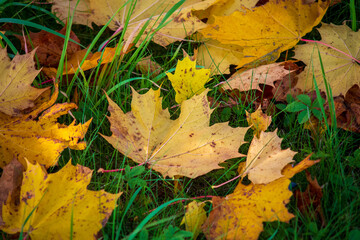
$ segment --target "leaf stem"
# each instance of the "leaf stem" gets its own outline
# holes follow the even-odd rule
[[[125,169],[126,168],[116,169],[106,170],[102,168],[101,168],[96,172],[101,173],[117,172],[124,171]],[[139,166],[143,165],[146,163],[142,163],[138,165],[133,167],[130,167],[130,169],[132,169]]]
[[[306,42],[308,42],[317,43],[331,48],[338,52],[342,53],[343,54],[360,64],[360,60],[359,60],[348,54],[330,45],[320,41],[305,39],[301,38],[300,40]]]

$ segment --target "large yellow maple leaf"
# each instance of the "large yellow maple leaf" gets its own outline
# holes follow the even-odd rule
[[[43,165],[47,168],[56,164],[58,158],[63,150],[68,147],[72,149],[83,150],[86,146],[85,142],[79,142],[85,135],[90,124],[91,120],[83,124],[75,125],[75,120],[68,126],[57,122],[58,118],[77,106],[73,103],[65,103],[53,105],[57,98],[59,92],[57,87],[50,100],[44,103],[30,113],[17,117],[11,117],[4,114],[0,114],[0,167],[2,168],[12,160],[15,155],[25,166],[24,158],[28,158],[33,163],[37,162]]]
[[[183,60],[179,60],[176,67],[174,74],[170,73],[167,73],[168,78],[169,78],[176,93],[175,99],[177,103],[181,103],[185,100],[191,98],[194,94],[199,94],[205,90],[204,86],[210,79],[210,69],[196,69],[196,61],[192,61],[187,55]]]
[[[11,62],[8,56],[6,48],[0,48],[0,70],[1,74],[0,79],[0,112],[12,116],[18,116],[22,114],[24,110],[27,110],[35,106],[35,100],[48,88],[38,89],[31,86],[32,83],[40,71],[35,69],[35,64],[33,60],[35,52],[35,50],[30,53],[23,55],[16,55]]]
[[[157,31],[153,39],[158,44],[165,46],[175,41],[181,40],[194,33],[199,29],[203,28],[207,25],[193,15],[192,11],[205,9],[213,4],[217,0],[188,0],[167,19],[168,24]],[[106,0],[102,1],[94,0],[83,0],[79,2],[78,10],[75,13],[74,23],[86,24],[91,27],[92,21],[98,25],[105,25],[110,18],[120,9],[108,27],[114,30],[124,26],[127,15],[132,7],[130,2],[126,0]],[[169,10],[180,1],[176,0],[162,0],[154,1],[138,0],[131,14],[129,24],[127,28],[127,35],[134,31],[139,32],[142,26],[148,22],[149,25],[143,34],[142,40],[153,30],[157,28],[164,18]],[[74,0],[70,1],[54,1],[52,9],[61,19],[66,19],[68,15],[69,5],[71,14],[78,1]]]
[[[87,190],[87,186],[90,182],[92,174],[90,169],[79,165],[73,166],[70,160],[67,165],[57,172],[49,175],[44,168],[38,164],[34,165],[27,161],[27,169],[23,174],[22,187],[21,185],[20,196],[16,199],[9,197],[3,208],[2,216],[4,224],[0,226],[0,230],[12,234],[18,233],[22,231],[27,233],[33,239],[93,239],[97,233],[106,223],[116,205],[116,201],[119,197],[121,193],[117,194],[106,193],[104,190],[98,191]]]
[[[302,0],[270,0],[266,4],[252,9],[243,8],[244,12],[238,11],[234,11],[230,16],[215,16],[213,23],[209,24],[206,28],[199,30],[204,37],[214,39],[223,44],[229,44],[238,46],[243,48],[244,57],[239,62],[235,63],[240,67],[257,60],[269,59],[274,61],[279,57],[281,52],[289,49],[296,45],[302,36],[311,31],[313,27],[319,24],[329,5],[330,1],[310,1],[306,2]]]
[[[210,214],[202,229],[208,239],[243,239],[254,240],[258,238],[263,229],[263,222],[280,221],[287,222],[295,216],[287,211],[286,205],[290,200],[292,193],[288,188],[291,181],[288,179],[297,173],[317,163],[319,161],[311,161],[308,157],[294,167],[287,165],[282,172],[285,176],[267,184],[256,184],[244,185],[240,182],[233,193],[223,197],[215,197],[212,199],[213,203],[213,209]]]
[[[304,62],[307,66],[305,71],[299,75],[299,79],[296,87],[306,91],[314,90],[313,76],[315,76],[318,87],[322,90],[326,91],[325,83],[322,71],[322,67],[324,69],[326,80],[331,87],[333,96],[343,95],[355,84],[360,84],[360,65],[350,57],[360,60],[360,31],[354,32],[346,25],[335,25],[322,23],[322,26],[318,30],[322,37],[321,42],[329,46],[313,43],[309,43],[295,47],[295,58],[299,59]],[[321,57],[321,62],[319,58],[319,53]]]
[[[132,111],[124,114],[122,110],[108,97],[109,107],[112,136],[102,136],[115,148],[136,162],[149,164],[151,168],[161,173],[164,177],[168,176],[172,177],[176,175],[185,176],[192,178],[205,174],[215,169],[220,168],[218,164],[228,159],[243,156],[237,150],[244,142],[244,136],[248,128],[232,128],[226,123],[220,123],[209,126],[209,121],[212,111],[209,107],[209,103],[206,95],[208,91],[202,93],[182,102],[181,107],[181,113],[178,119],[171,121],[169,111],[162,109],[162,99],[160,96],[160,90],[155,91],[151,90],[142,96],[133,90]]]

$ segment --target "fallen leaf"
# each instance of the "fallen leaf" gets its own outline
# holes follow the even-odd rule
[[[335,25],[322,23],[321,27],[317,29],[320,33],[322,38],[321,41],[329,46],[325,46],[321,44],[309,43],[295,47],[295,54],[294,58],[299,59],[304,62],[307,66],[304,72],[299,75],[299,79],[296,87],[306,91],[314,90],[313,80],[313,76],[315,76],[317,84],[320,90],[326,91],[322,70],[323,67],[326,77],[326,81],[331,87],[333,96],[343,95],[355,84],[360,84],[360,66],[351,58],[345,55],[346,54],[356,59],[360,59],[360,31],[354,32],[346,25]],[[335,48],[345,53],[344,54],[332,48]],[[319,53],[321,57],[321,62],[319,58]]]
[[[18,233],[22,231],[26,233],[33,239],[93,239],[99,230],[105,225],[113,210],[116,206],[116,202],[121,193],[117,194],[106,193],[104,190],[96,191],[87,190],[87,186],[90,182],[92,175],[92,171],[88,168],[79,165],[75,166],[71,165],[71,160],[59,171],[52,174],[48,174],[45,169],[38,164],[33,165],[26,160],[27,169],[24,173],[19,198],[8,198],[6,203],[3,207],[3,220],[6,225],[0,226],[0,230],[12,234]]]
[[[284,177],[282,177],[265,185],[263,184],[256,184],[244,185],[240,182],[233,193],[223,197],[213,197],[213,209],[204,225],[202,227],[204,233],[207,239],[243,239],[254,240],[258,238],[263,229],[263,222],[280,221],[287,222],[295,216],[287,211],[286,204],[289,203],[292,193],[288,188],[290,182],[289,178],[301,171],[317,163],[319,161],[312,161],[307,158],[294,167],[289,164],[283,170]]]
[[[120,56],[125,54],[131,51],[130,47],[126,53],[120,51],[120,53],[116,54],[116,48],[106,48],[101,52],[97,52],[89,54],[83,64],[80,67],[80,64],[85,56],[88,49],[84,49],[74,53],[72,57],[67,61],[63,71],[62,75],[73,74],[80,68],[83,72],[84,71],[94,68],[103,64],[109,63],[113,61],[116,56]],[[57,72],[57,68],[42,68],[43,72],[50,77],[55,77]]]
[[[54,104],[58,95],[58,89],[57,87],[50,100],[44,103],[30,113],[19,117],[10,117],[4,114],[0,115],[0,167],[2,168],[12,160],[13,156],[17,156],[20,162],[25,166],[25,162],[21,159],[28,158],[33,163],[37,162],[43,165],[47,168],[56,164],[61,152],[68,147],[72,149],[83,150],[86,146],[85,142],[79,142],[84,137],[91,122],[90,120],[83,124],[75,125],[75,120],[68,126],[57,122],[57,119],[61,116],[68,113],[72,109],[78,107],[72,103]]]
[[[265,131],[269,126],[271,123],[271,116],[268,116],[262,112],[261,107],[260,105],[259,107],[255,112],[251,113],[250,113],[246,111],[246,118],[249,125],[254,131],[254,135],[258,138],[260,137],[260,133]]]
[[[216,169],[220,168],[218,164],[228,159],[243,156],[238,152],[238,148],[244,143],[244,136],[248,128],[232,128],[226,123],[219,123],[209,126],[209,121],[212,111],[209,107],[209,103],[206,96],[207,91],[186,100],[181,105],[181,113],[178,119],[171,121],[169,111],[162,109],[162,98],[160,98],[160,91],[149,90],[145,95],[140,95],[133,90],[132,111],[124,114],[122,110],[108,97],[109,107],[112,136],[102,136],[115,148],[123,154],[138,163],[149,164],[152,169],[159,172],[164,176],[174,177],[175,175],[184,176],[195,178]]]
[[[3,170],[2,174],[0,178],[0,187],[1,185],[0,194],[0,227],[5,224],[2,219],[2,210],[3,204],[5,204],[10,195],[11,198],[15,198],[20,196],[20,191],[19,191],[22,181],[22,176],[24,169],[24,168],[20,162],[19,163],[15,157],[8,165],[3,168]]]
[[[32,83],[39,72],[36,68],[35,70],[33,58],[36,51],[23,55],[16,55],[11,62],[8,56],[6,48],[0,48],[0,72],[2,73],[0,79],[0,112],[12,116],[19,116],[26,110],[33,107],[36,99],[49,88],[38,89],[31,86]]]
[[[21,37],[17,37],[21,40],[21,46],[23,50],[27,49],[30,51],[36,48],[36,52],[37,58],[41,66],[46,66],[57,67],[59,63],[62,54],[64,42],[64,38],[58,36],[48,32],[44,30],[36,33],[30,32],[25,38]],[[66,51],[67,56],[70,57],[76,52],[80,50],[80,45],[73,42],[69,41]],[[77,42],[81,42],[80,41],[73,31],[70,31],[70,39],[71,39]],[[59,31],[56,32],[65,35],[66,31],[66,26]]]
[[[306,171],[305,170],[306,178],[309,184],[304,192],[299,191],[301,190],[296,190],[295,193],[295,197],[297,205],[297,207],[301,213],[305,215],[305,214],[311,217],[315,217],[319,216],[322,222],[322,226],[325,226],[326,222],[324,214],[322,208],[321,203],[323,195],[322,191],[322,187],[318,184],[318,182],[316,178],[313,180],[311,176],[310,172]],[[316,215],[311,214],[313,211]]]
[[[314,2],[315,1],[305,2],[302,0],[285,0],[281,1],[275,0],[269,0],[266,4],[250,9],[243,7],[243,12],[239,11],[234,11],[230,16],[215,16],[214,22],[210,24],[205,28],[199,30],[204,37],[214,39],[223,44],[235,45],[242,48],[244,56],[239,62],[232,62],[239,67],[265,58],[265,62],[274,62],[280,55],[280,53],[295,46],[303,35],[311,31],[313,27],[319,24],[329,5],[330,0]]]
[[[283,177],[282,170],[288,163],[294,162],[293,157],[297,153],[289,149],[281,150],[281,139],[277,135],[277,131],[273,132],[261,132],[259,138],[253,138],[248,151],[246,163],[246,170],[245,174],[248,174],[249,179],[252,183],[257,184],[266,184]]]
[[[192,11],[205,9],[213,4],[217,0],[188,0],[166,20],[167,24],[161,27],[158,26],[164,19],[167,13],[178,1],[172,0],[167,1],[163,0],[154,2],[153,1],[137,0],[131,16],[127,15],[133,3],[123,0],[106,0],[105,2],[94,0],[84,0],[81,5],[79,10],[75,11],[74,23],[86,24],[91,27],[92,22],[98,25],[105,25],[115,13],[114,19],[108,25],[110,29],[115,30],[124,27],[127,17],[130,19],[127,28],[125,39],[134,31],[138,33],[147,22],[148,25],[141,37],[139,43],[145,39],[151,32],[155,34],[152,40],[158,44],[165,46],[175,41],[182,40],[186,37],[194,33],[198,30],[207,26],[193,15]],[[67,19],[69,5],[68,1],[53,1],[52,11],[55,12],[60,19]],[[70,9],[74,9],[76,1],[70,1],[71,5]],[[117,12],[120,7],[121,9]]]
[[[151,56],[149,56],[142,58],[136,65],[136,69],[138,70],[145,75],[152,77],[155,77],[159,75],[162,71],[163,70],[161,66],[157,63],[152,60],[151,61]]]
[[[196,239],[199,234],[202,230],[201,231],[201,227],[206,220],[207,216],[205,210],[204,211],[205,202],[201,202],[193,201],[186,206],[186,212],[181,222],[181,225],[185,224],[186,230],[187,231],[193,232],[193,234],[192,239]]]
[[[175,99],[177,103],[181,104],[184,101],[192,97],[193,95],[202,93],[205,89],[204,85],[210,80],[210,69],[196,69],[196,61],[192,61],[189,57],[186,57],[182,60],[178,60],[174,74],[170,73],[166,73],[176,93]]]

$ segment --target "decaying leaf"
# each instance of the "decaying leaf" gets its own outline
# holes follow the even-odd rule
[[[167,0],[153,1],[139,0],[131,3],[126,0],[108,0],[104,1],[92,0],[82,0],[79,8],[75,13],[74,23],[86,24],[91,27],[92,21],[98,25],[105,25],[110,18],[117,12],[113,20],[109,23],[109,28],[115,30],[124,26],[127,17],[130,19],[127,29],[125,39],[134,31],[139,32],[144,24],[150,22],[147,28],[144,32],[141,39],[142,40],[151,32],[155,33],[154,37],[152,40],[161,45],[164,46],[176,41],[181,40],[207,25],[193,15],[192,11],[205,9],[213,4],[217,0],[188,0],[166,20],[167,24],[155,31],[159,26],[167,12],[179,1],[175,0]],[[69,1],[55,1],[51,11],[56,13],[60,19],[66,19],[68,16]],[[127,16],[131,8],[133,3],[136,3],[131,16]],[[75,5],[77,1],[70,1],[70,9],[74,9]]]
[[[248,128],[232,128],[226,123],[220,123],[209,126],[209,121],[212,111],[209,107],[209,103],[206,96],[207,91],[186,100],[181,105],[181,113],[178,119],[171,121],[169,111],[162,109],[162,99],[160,96],[160,90],[155,91],[151,90],[142,96],[133,90],[132,111],[124,114],[122,110],[108,97],[109,107],[112,136],[102,136],[117,149],[122,153],[138,163],[148,163],[150,167],[159,172],[165,177],[167,176],[172,177],[176,175],[185,176],[192,178],[205,174],[215,169],[220,168],[218,164],[228,159],[238,157],[243,155],[238,153],[238,149],[244,142],[244,136]]]
[[[163,70],[161,66],[157,63],[152,60],[151,61],[151,56],[146,56],[148,57],[145,57],[136,64],[136,69],[137,69],[142,73],[146,75],[154,77],[159,75],[162,71]]]
[[[292,160],[296,152],[292,151],[289,149],[281,150],[281,139],[277,135],[277,131],[272,132],[261,132],[259,138],[254,137],[251,143],[249,149],[246,162],[246,173],[253,184],[267,184],[279,178],[283,177],[282,170],[288,163],[295,162]]]
[[[208,239],[243,239],[254,240],[258,238],[263,229],[263,222],[278,221],[287,222],[295,216],[287,211],[286,204],[289,203],[292,193],[288,188],[290,182],[289,178],[301,171],[317,163],[319,161],[311,161],[308,157],[294,167],[289,164],[284,168],[282,172],[284,176],[267,184],[256,184],[244,185],[240,182],[233,193],[224,197],[215,197],[212,199],[213,203],[213,209],[210,213],[209,217],[202,227],[204,233]]]
[[[318,28],[322,38],[320,41],[332,47],[325,46],[321,44],[309,43],[295,47],[295,58],[299,59],[307,65],[306,71],[299,75],[299,79],[296,86],[303,90],[309,91],[314,89],[313,76],[315,76],[318,87],[325,92],[326,90],[324,78],[322,72],[322,67],[324,70],[327,83],[331,86],[333,96],[343,95],[355,84],[360,84],[360,65],[351,58],[352,57],[358,60],[360,59],[360,31],[354,32],[346,25],[335,25],[322,23],[322,27]],[[336,48],[344,53],[342,53],[332,48]],[[321,57],[321,62],[319,58],[319,53]]]
[[[24,39],[23,37],[19,37],[23,50],[27,49],[30,51],[35,48],[37,48],[36,52],[37,58],[41,66],[46,66],[57,67],[59,63],[63,49],[64,42],[64,38],[58,36],[43,30],[36,33],[30,32],[28,36]],[[66,51],[67,56],[70,57],[76,52],[80,50],[80,45],[73,42],[69,41]],[[81,42],[80,41],[72,30],[70,33],[70,39],[71,39],[77,42]],[[57,32],[65,35],[66,31],[66,26]]]
[[[206,215],[206,211],[204,210],[205,202],[201,202],[193,201],[186,206],[186,211],[185,215],[182,220],[181,225],[185,223],[186,231],[188,231],[193,232],[193,236],[192,239],[196,239],[198,235],[201,231],[201,227],[206,220],[207,216]]]
[[[0,112],[12,116],[19,116],[26,110],[35,106],[34,102],[41,94],[47,90],[47,88],[42,89],[38,89],[31,86],[32,83],[39,72],[34,66],[34,57],[35,51],[24,55],[16,55],[11,62],[8,56],[6,48],[0,48],[0,70],[1,74],[0,81]]]
[[[299,191],[301,190],[296,190],[295,192],[295,196],[297,204],[297,207],[302,214],[305,214],[313,218],[320,217],[322,224],[322,226],[325,226],[326,222],[324,214],[322,209],[321,202],[323,196],[322,189],[322,188],[318,183],[317,179],[312,179],[311,175],[309,171],[305,171],[306,177],[307,180],[309,184],[304,192]]]
[[[73,166],[70,161],[59,171],[52,174],[48,174],[45,169],[38,164],[34,165],[25,160],[27,165],[27,169],[24,173],[19,198],[8,198],[6,203],[3,207],[3,217],[4,225],[0,226],[0,230],[12,234],[18,233],[21,231],[25,232],[33,239],[93,239],[96,234],[106,223],[116,205],[116,201],[119,197],[121,193],[117,194],[107,194],[104,190],[98,191],[87,190],[87,186],[90,182],[92,174],[90,169],[79,165]]]
[[[259,108],[255,111],[256,112],[250,113],[246,111],[246,118],[249,125],[254,131],[254,135],[258,138],[260,137],[260,133],[265,131],[269,126],[271,123],[271,116],[267,116],[266,114],[262,112],[261,107],[260,105]]]
[[[183,60],[179,60],[176,67],[174,74],[170,73],[167,73],[168,78],[169,78],[176,93],[175,99],[177,103],[181,104],[185,100],[189,99],[194,95],[199,94],[205,90],[204,86],[210,79],[210,69],[196,69],[196,61],[192,61],[189,57],[185,57]]]
[[[234,11],[231,15],[225,16],[215,16],[214,22],[208,25],[206,28],[199,30],[204,37],[214,39],[223,44],[235,45],[242,48],[244,56],[239,62],[233,63],[240,67],[252,62],[265,59],[265,62],[274,62],[280,55],[280,53],[295,46],[302,36],[311,31],[313,27],[319,24],[329,5],[330,0],[320,1],[286,0],[281,1],[275,0],[269,0],[266,4],[256,7],[251,10],[243,7],[244,12],[238,11]]]
[[[0,227],[5,224],[2,219],[2,211],[3,203],[4,205],[9,197],[14,198],[15,198],[20,196],[20,188],[22,181],[22,177],[24,169],[24,168],[20,162],[19,163],[15,157],[8,165],[3,168],[3,172],[0,178],[0,187],[1,185],[0,192]]]
[[[90,124],[91,120],[83,124],[75,125],[75,120],[68,126],[57,122],[58,118],[77,106],[72,103],[66,103],[53,105],[57,99],[58,93],[57,86],[55,92],[49,101],[44,103],[30,113],[19,117],[11,117],[0,113],[0,166],[1,168],[8,164],[13,158],[13,156],[17,156],[20,162],[25,166],[24,158],[28,158],[33,163],[37,162],[43,165],[47,168],[56,164],[58,158],[63,150],[68,147],[72,149],[76,149],[81,150],[86,148],[85,142],[79,142],[85,135]],[[43,110],[44,112],[40,115]]]
[[[96,67],[100,65],[112,62],[115,58],[116,56],[120,56],[129,52],[130,48],[124,54],[121,50],[119,54],[116,54],[116,48],[105,48],[104,51],[100,52],[95,52],[94,54],[90,53],[87,57],[83,64],[80,67],[80,64],[85,56],[88,49],[84,49],[77,52],[73,54],[71,58],[67,61],[65,69],[64,69],[62,74],[64,75],[69,74],[74,74],[78,69],[79,68],[83,71],[85,71]],[[48,76],[56,76],[57,70],[56,68],[42,68],[43,72]]]

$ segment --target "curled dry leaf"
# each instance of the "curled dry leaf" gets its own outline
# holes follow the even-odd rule
[[[266,114],[262,112],[261,107],[260,105],[259,108],[255,111],[256,112],[250,113],[246,111],[246,118],[249,125],[254,131],[254,135],[258,138],[260,137],[260,133],[265,131],[269,126],[271,123],[271,116],[267,116]]]
[[[325,46],[321,44],[311,43],[300,45],[295,48],[295,55],[294,57],[304,62],[307,66],[304,72],[299,75],[299,79],[296,87],[306,91],[314,90],[313,75],[315,76],[317,84],[320,90],[326,91],[325,83],[322,71],[323,67],[326,77],[326,81],[332,89],[333,96],[343,95],[355,84],[360,84],[360,65],[353,58],[360,60],[360,31],[354,32],[346,25],[335,25],[322,23],[322,26],[318,30],[322,37],[321,41],[329,46]],[[319,53],[321,57],[321,62],[319,58]],[[342,53],[336,50],[342,51]]]
[[[23,174],[21,189],[18,198],[9,197],[5,205],[3,205],[3,220],[5,224],[0,226],[0,230],[12,234],[18,233],[22,231],[27,233],[33,239],[92,239],[97,233],[106,223],[116,205],[116,201],[122,193],[116,194],[107,193],[103,190],[97,191],[86,190],[91,179],[92,173],[90,169],[79,165],[73,166],[70,161],[59,171],[49,175],[44,168],[38,164],[33,165],[26,160],[27,169]]]
[[[218,164],[228,159],[243,156],[237,150],[244,142],[244,136],[248,128],[232,128],[226,123],[220,123],[209,126],[209,122],[212,111],[209,107],[209,103],[206,96],[207,91],[186,100],[181,105],[181,113],[178,119],[171,121],[169,111],[162,109],[162,99],[160,96],[160,90],[155,91],[151,90],[142,96],[133,90],[132,108],[131,112],[124,114],[122,110],[108,97],[109,107],[112,136],[102,136],[116,149],[136,162],[149,164],[151,168],[159,172],[164,176],[174,177],[175,175],[184,176],[195,178],[216,169],[221,168]]]
[[[289,179],[297,173],[317,163],[319,161],[311,161],[308,157],[294,167],[289,164],[284,168],[282,172],[284,176],[267,184],[256,184],[244,185],[240,182],[233,193],[223,197],[215,197],[212,199],[213,203],[213,209],[204,225],[202,227],[204,233],[207,239],[242,239],[257,240],[263,229],[263,222],[280,221],[287,222],[295,216],[287,211],[286,204],[289,203],[292,193],[288,188],[291,181]]]
[[[33,163],[37,162],[43,165],[47,168],[56,164],[61,152],[67,147],[79,150],[85,149],[86,145],[85,142],[79,142],[84,137],[91,122],[90,120],[83,124],[75,125],[75,120],[68,126],[57,122],[58,118],[77,106],[72,103],[66,103],[53,105],[57,99],[58,93],[57,86],[55,92],[49,101],[44,103],[30,113],[19,117],[11,117],[4,114],[0,114],[0,166],[1,168],[8,164],[13,158],[13,156],[17,156],[20,162],[25,166],[24,158],[28,158]]]
[[[23,37],[19,37],[21,44],[23,50],[25,50],[25,45],[30,52],[33,48],[37,48],[36,52],[37,58],[41,66],[53,67],[57,67],[59,63],[62,53],[64,45],[64,38],[58,36],[43,30],[36,33],[30,32],[29,35],[24,38]],[[69,41],[67,46],[66,53],[69,59],[75,52],[80,51],[80,45],[73,42]],[[72,30],[70,33],[70,39],[71,39],[77,42],[81,42]],[[58,32],[65,35],[66,31],[66,25]]]
[[[74,74],[79,68],[84,71],[94,68],[103,64],[109,63],[113,61],[116,56],[120,56],[127,53],[131,51],[131,46],[124,54],[121,50],[119,54],[116,54],[116,48],[105,48],[102,52],[90,53],[87,57],[83,64],[80,67],[80,64],[86,55],[87,49],[84,49],[74,53],[64,66],[63,75],[70,74]],[[57,68],[43,68],[42,70],[47,76],[51,77],[55,77],[57,73]]]
[[[171,73],[167,73],[168,78],[169,78],[176,93],[175,99],[177,103],[181,104],[185,100],[190,99],[193,95],[202,93],[205,89],[204,85],[210,80],[210,69],[196,69],[196,61],[192,61],[189,57],[186,57],[182,60],[178,60],[174,75]]]
[[[32,83],[39,72],[34,66],[34,57],[35,51],[24,55],[16,55],[11,62],[8,56],[6,48],[0,48],[0,70],[1,74],[0,81],[0,112],[10,116],[20,116],[27,110],[35,106],[35,101],[41,94],[47,90],[47,88],[42,89],[38,89],[31,86]]]
[[[329,5],[330,1],[313,1],[305,2],[302,0],[285,0],[281,1],[275,0],[269,0],[266,4],[250,9],[243,7],[243,11],[234,11],[231,15],[225,16],[216,16],[213,23],[211,23],[205,28],[200,30],[200,33],[206,38],[214,39],[223,44],[235,45],[242,48],[244,57],[238,62],[233,63],[240,67],[255,61],[274,62],[280,55],[280,53],[295,46],[302,36],[311,31],[313,27],[319,24]]]
[[[161,66],[157,63],[152,60],[151,61],[151,56],[149,56],[142,58],[136,65],[136,69],[140,71],[142,73],[148,76],[155,77],[159,75],[162,71],[163,70]]]
[[[277,131],[273,132],[261,132],[259,138],[254,137],[251,143],[249,149],[246,162],[246,170],[245,174],[248,174],[249,179],[255,184],[266,184],[283,177],[282,170],[288,163],[295,162],[292,160],[296,152],[292,151],[289,149],[281,150],[281,139],[277,135]]]

